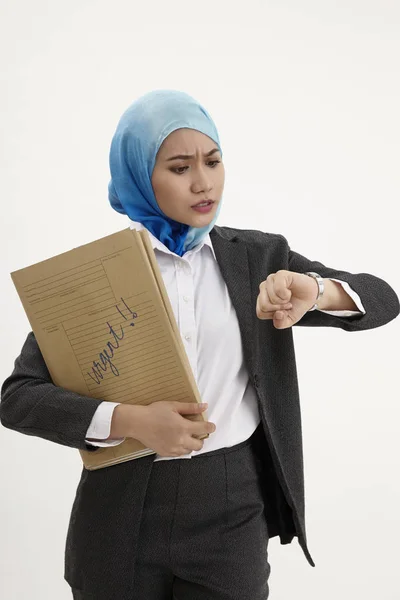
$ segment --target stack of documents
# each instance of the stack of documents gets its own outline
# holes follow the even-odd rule
[[[188,402],[202,402],[197,387],[147,231],[128,228],[15,272],[10,273],[52,378],[54,384],[83,395],[109,401],[139,405],[165,400]],[[94,470],[155,453],[137,440],[129,438],[117,446],[103,447],[94,452],[79,449],[85,469]],[[193,420],[205,420],[204,413],[184,417]]]

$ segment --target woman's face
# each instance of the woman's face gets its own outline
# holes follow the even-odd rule
[[[221,155],[215,142],[207,136],[196,130],[186,128],[175,130],[165,139],[158,152],[152,176],[152,185],[159,208],[170,218],[178,222],[199,228],[207,226],[213,219],[222,195],[224,185],[225,173]],[[210,213],[203,213],[196,211],[191,207],[204,200],[214,200]]]

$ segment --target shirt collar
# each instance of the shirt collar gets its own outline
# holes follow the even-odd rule
[[[148,233],[153,249],[157,249],[165,253],[172,254],[175,256],[177,255],[169,249],[144,226],[141,222],[134,221],[128,218],[130,222],[130,228],[137,230],[146,229]],[[207,234],[200,243],[191,250],[191,252],[196,252],[200,251],[204,244],[209,246],[215,259],[216,259],[215,253],[210,236],[211,235]]]

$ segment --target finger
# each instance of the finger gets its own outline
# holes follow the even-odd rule
[[[288,287],[288,283],[286,277],[283,273],[278,273],[272,276],[267,282],[267,289],[270,301],[274,304],[285,304],[289,302],[291,298],[291,291]]]
[[[264,319],[269,319],[274,318],[274,316],[277,311],[275,310],[270,310],[266,311],[257,311],[257,315],[262,317]]]
[[[279,310],[284,310],[284,309],[288,310],[292,308],[292,303],[278,304],[273,304],[264,296],[260,293],[259,297],[258,295],[256,310],[258,315],[260,312],[259,316],[271,318],[273,313]]]
[[[281,318],[280,316],[276,317],[277,313],[283,314],[281,313],[286,311],[268,311],[270,312],[262,313],[262,315],[258,317],[261,318],[263,320],[272,320],[277,318],[279,321]]]
[[[260,292],[257,299],[257,304],[259,305],[259,309],[264,312],[272,311],[273,310],[288,309],[292,307],[292,303],[290,301],[283,301],[280,299],[277,300],[271,297],[266,287],[265,286],[260,288]]]
[[[276,329],[285,329],[292,326],[294,323],[294,319],[289,315],[287,311],[277,311],[274,318],[273,323]]]
[[[285,291],[289,293],[283,299],[276,294],[275,289],[275,275],[269,275],[267,279],[259,285],[260,293],[259,292],[260,310],[266,312],[274,310],[285,309],[289,309],[293,306],[290,301],[291,295],[290,289]]]
[[[193,414],[200,413],[207,409],[208,404],[192,403],[176,402],[176,410],[181,414]]]
[[[197,440],[196,438],[192,437],[191,436],[190,441],[185,441],[185,447],[184,452],[185,454],[189,453],[193,451],[197,451],[203,448],[204,442],[203,440]]]
[[[215,424],[209,421],[199,421],[195,422],[193,421],[188,424],[189,430],[191,435],[200,435],[204,434],[213,433],[216,429],[216,428]]]
[[[281,304],[263,303],[260,300],[259,307],[260,312],[265,313],[273,313],[279,310],[290,310],[292,307],[292,303]]]

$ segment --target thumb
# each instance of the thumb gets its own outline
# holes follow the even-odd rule
[[[177,412],[181,414],[192,414],[199,413],[206,409],[208,405],[207,403],[199,404],[201,403],[187,403],[177,402],[175,407]]]

